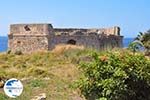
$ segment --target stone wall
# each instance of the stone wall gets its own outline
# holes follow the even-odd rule
[[[55,35],[55,40],[52,42],[56,45],[61,44],[72,44],[68,42],[71,41],[75,41],[75,44],[74,45],[84,46],[84,47],[93,49],[100,50],[109,49],[109,50],[114,48],[115,47],[120,47],[118,48],[122,47],[123,43],[122,45],[122,41],[123,37],[119,36],[115,36],[113,35],[100,37],[99,35],[93,35],[89,36],[83,35],[57,35],[56,37]]]
[[[19,51],[25,52],[29,52],[37,50],[47,50],[51,47],[49,47],[49,42],[50,38],[54,36],[53,31],[52,25],[48,24],[13,24],[15,25],[11,25],[10,28],[9,40],[8,47],[12,52]]]
[[[95,33],[109,35],[113,35],[120,36],[120,28],[116,26],[115,27],[109,28],[101,28],[87,29],[82,29],[78,28],[80,29],[74,28],[67,28],[69,29],[65,28],[61,29],[62,28],[54,28],[54,30],[55,34],[60,35],[62,33],[70,34],[71,36],[71,33],[74,33],[79,31],[83,33],[85,34],[83,35],[87,35],[87,33]]]
[[[14,24],[10,26],[10,28],[9,41],[8,46],[11,51],[14,52],[18,50],[19,50],[25,53],[27,52],[31,52],[37,50],[49,50],[53,49],[56,45],[61,44],[70,44],[77,45],[81,46],[81,45],[87,48],[90,48],[98,50],[111,49],[115,47],[122,47],[123,38],[124,37],[120,36],[120,29],[119,27],[105,28],[90,29],[86,29],[68,28],[70,29],[64,28],[66,29],[53,28],[51,24]]]
[[[97,50],[112,49],[115,47],[122,47],[123,43],[122,45],[123,40],[122,42],[123,37],[121,36],[120,35],[120,28],[118,27],[113,27],[111,28],[105,28],[89,29],[82,29],[72,28],[66,29],[68,28],[62,29],[54,28],[55,35],[56,33],[55,40],[52,42],[56,45],[61,44],[68,44],[68,41],[72,40],[75,41],[75,45],[81,45],[85,47],[95,49]]]
[[[14,24],[10,26],[10,34],[12,34],[16,36],[17,35],[32,35],[36,36],[43,35],[49,35],[49,32],[53,30],[50,29],[52,29],[52,25],[50,24]]]
[[[17,51],[27,52],[31,51],[40,50],[48,50],[48,38],[46,37],[40,37],[42,36],[38,37],[26,36],[21,37],[23,36],[16,36],[12,39],[14,40],[9,40],[9,45],[10,43],[9,48],[10,50],[14,52]]]
[[[75,44],[73,45],[84,46],[85,47],[98,49],[99,47],[99,42],[97,37],[95,36],[96,37],[83,36],[85,35],[79,36],[72,36],[62,35],[58,35],[60,36],[56,36],[55,39],[54,43],[55,45],[62,44],[73,44],[68,42],[71,41],[75,41]]]

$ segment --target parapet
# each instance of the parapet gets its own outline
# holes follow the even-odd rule
[[[120,36],[120,27],[116,26],[109,28],[100,28],[92,29],[88,29],[88,32],[93,32],[91,33],[95,32],[99,34],[104,34],[108,36],[111,35]]]
[[[50,31],[53,31],[53,28],[51,24],[13,24],[11,25],[10,26],[10,31],[9,35],[18,36],[24,36],[22,35],[29,36],[27,35],[34,36],[38,36],[49,35],[49,33],[54,33]]]
[[[56,35],[59,34],[60,35],[61,34],[74,35],[74,33],[78,32],[83,33],[80,35],[84,34],[84,35],[88,35],[88,33],[91,33],[104,34],[108,36],[111,35],[120,36],[120,27],[114,26],[116,27],[106,28],[94,28],[90,29],[76,28],[54,28],[54,31]],[[79,35],[81,34],[77,34]]]

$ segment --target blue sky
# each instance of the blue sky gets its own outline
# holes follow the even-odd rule
[[[64,27],[71,28],[75,27],[80,28],[98,28],[105,27],[120,26],[121,28],[121,34],[126,37],[133,37],[137,36],[138,32],[141,31],[143,32],[150,28],[150,0],[1,0],[0,5],[0,36],[7,36],[7,35],[9,31],[9,26],[10,24],[23,23],[52,23],[54,28],[55,27],[59,27],[63,28]]]

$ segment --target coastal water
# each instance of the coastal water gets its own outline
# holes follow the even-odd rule
[[[7,51],[8,45],[8,38],[6,37],[0,37],[0,52],[3,52]]]
[[[124,48],[128,47],[128,46],[130,43],[131,42],[135,41],[134,40],[134,38],[124,38],[123,42],[123,46]]]
[[[8,45],[8,38],[6,37],[0,37],[0,52],[3,52],[7,51]],[[128,47],[129,43],[133,41],[135,39],[131,38],[124,38],[123,43],[123,47]]]

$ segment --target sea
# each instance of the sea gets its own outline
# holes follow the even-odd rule
[[[2,36],[0,36],[0,52],[4,52],[7,51],[8,45],[8,37]],[[133,41],[135,39],[133,38],[124,38],[123,41],[123,46],[124,48],[128,47],[129,43]]]

